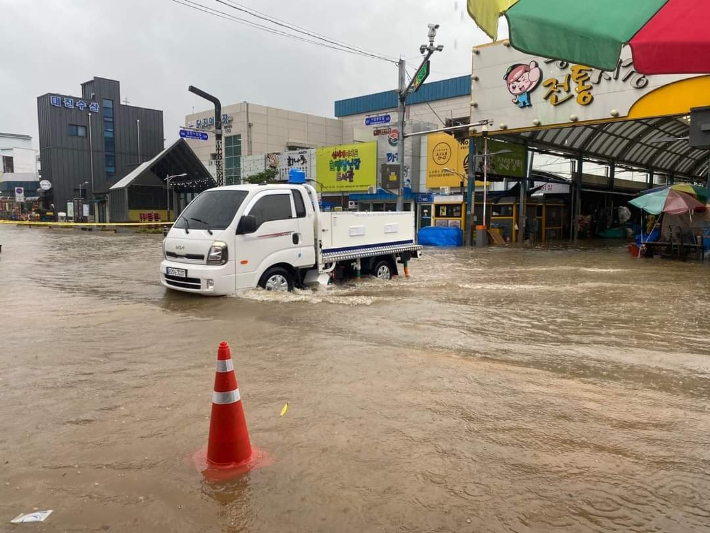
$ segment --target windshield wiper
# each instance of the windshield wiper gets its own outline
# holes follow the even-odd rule
[[[206,226],[209,226],[210,225],[206,222],[202,220],[197,218],[191,217],[192,218],[190,219],[203,224]],[[212,235],[213,235],[213,233],[209,227],[206,228],[206,229],[209,234]]]
[[[183,221],[184,219],[186,224],[185,230],[186,234],[189,234],[189,225],[188,221],[186,217],[182,217]]]

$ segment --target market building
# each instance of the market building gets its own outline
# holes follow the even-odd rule
[[[476,124],[477,144],[486,137],[491,155],[502,148],[523,150],[525,157],[523,178],[517,180],[522,186],[514,223],[521,237],[526,230],[525,214],[536,160],[562,159],[568,169],[566,179],[568,191],[563,219],[571,237],[597,236],[618,223],[617,211],[639,192],[656,186],[684,182],[706,185],[708,180],[710,152],[690,139],[692,117],[701,107],[710,105],[710,75],[663,75],[645,76],[635,71],[629,48],[623,50],[616,70],[610,72],[521,53],[503,42],[474,48],[470,124]],[[495,156],[487,158],[495,167]]]
[[[108,220],[108,187],[162,150],[164,144],[163,111],[138,107],[121,102],[120,82],[104,78],[95,77],[81,85],[81,96],[47,93],[37,98],[40,154],[42,165],[42,179],[51,182],[51,202],[60,210],[75,213],[74,219],[92,218],[99,222]]]

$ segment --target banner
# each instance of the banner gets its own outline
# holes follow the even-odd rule
[[[436,133],[427,135],[427,173],[426,184],[427,188],[432,189],[443,187],[460,187],[462,180],[466,183],[469,169],[469,139],[458,140],[451,135],[444,133]],[[483,186],[480,182],[484,161],[488,163],[488,172],[491,177],[498,176],[521,178],[525,176],[525,146],[488,139],[488,151],[491,156],[487,158],[482,157],[476,157],[476,171],[478,179],[477,186]],[[483,139],[479,137],[475,138],[476,147],[476,155],[481,156],[483,152]],[[496,152],[509,151],[496,156]]]
[[[377,173],[377,142],[369,142],[320,148],[316,149],[316,171],[318,192],[337,192],[362,191],[376,185]]]
[[[279,155],[278,174],[277,179],[283,181],[288,181],[290,168],[297,169],[304,172],[307,180],[313,179],[311,163],[313,150],[306,149],[282,152]]]

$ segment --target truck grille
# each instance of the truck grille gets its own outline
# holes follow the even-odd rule
[[[199,290],[201,287],[201,280],[198,278],[182,278],[165,274],[164,277],[167,284],[178,288],[197,289]]]
[[[174,252],[167,251],[165,252],[166,258],[179,262],[203,263],[205,259],[205,256],[201,254],[178,254]]]

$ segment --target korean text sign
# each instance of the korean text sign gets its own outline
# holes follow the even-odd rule
[[[320,148],[316,149],[316,171],[318,190],[322,192],[342,192],[367,190],[371,186],[375,186],[377,177],[377,142],[369,142]]]

